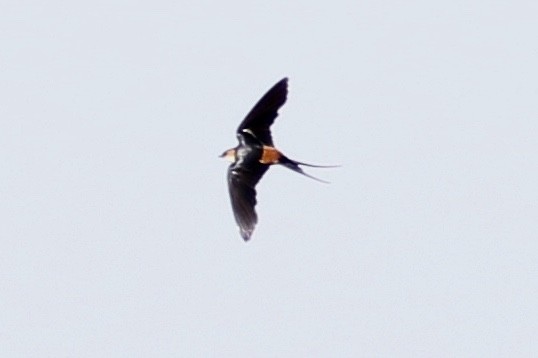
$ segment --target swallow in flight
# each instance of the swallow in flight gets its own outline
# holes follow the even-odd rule
[[[257,221],[257,215],[254,208],[257,202],[255,186],[271,165],[279,164],[310,178],[327,183],[304,172],[300,165],[312,167],[328,168],[334,166],[322,166],[303,163],[290,159],[274,147],[271,134],[270,127],[278,115],[277,111],[285,103],[287,96],[287,78],[284,78],[273,86],[255,105],[238,127],[236,134],[239,144],[234,148],[227,150],[220,156],[231,162],[227,172],[227,178],[231,202],[235,220],[239,228],[242,237],[246,242],[250,239]]]

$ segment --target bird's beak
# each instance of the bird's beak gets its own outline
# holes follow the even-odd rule
[[[235,149],[231,149],[227,150],[218,157],[223,158],[230,162],[234,162],[235,160]]]

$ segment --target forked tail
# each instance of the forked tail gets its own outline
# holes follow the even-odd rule
[[[309,166],[307,167],[324,168],[332,168],[339,167],[338,165],[324,166],[320,165],[316,165],[295,161],[290,159],[282,155],[279,159],[279,164],[280,164],[292,170],[305,176],[320,182],[324,183],[329,184],[329,182],[315,177],[304,172],[300,165]]]

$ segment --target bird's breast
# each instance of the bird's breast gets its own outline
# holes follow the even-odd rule
[[[241,146],[237,149],[236,154],[237,162],[241,165],[250,165],[254,163],[257,163],[259,159],[262,155],[262,149],[255,146]]]

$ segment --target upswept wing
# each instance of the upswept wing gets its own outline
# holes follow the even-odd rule
[[[287,94],[287,78],[284,78],[277,83],[258,101],[238,127],[237,132],[241,132],[245,129],[250,129],[259,141],[267,145],[273,145],[270,128],[278,114],[278,109],[286,102]]]

